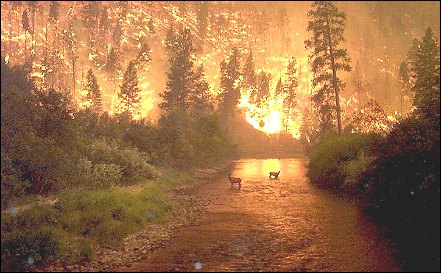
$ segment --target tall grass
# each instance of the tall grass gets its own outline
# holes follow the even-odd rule
[[[108,189],[84,190],[86,189],[70,190],[62,192],[57,196],[58,200],[53,206],[45,205],[22,211],[14,215],[2,213],[1,226],[2,269],[13,270],[29,270],[33,265],[48,262],[57,258],[67,259],[76,261],[93,259],[94,255],[93,250],[95,245],[117,245],[129,235],[141,230],[150,224],[167,222],[172,214],[180,208],[180,204],[171,198],[170,189],[182,185],[188,184],[192,181],[188,175],[174,171],[168,171],[164,178],[148,181],[140,185],[129,187],[115,187]]]

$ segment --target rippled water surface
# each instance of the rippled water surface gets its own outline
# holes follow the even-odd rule
[[[212,201],[207,207],[208,211],[201,216],[193,225],[182,229],[165,248],[156,251],[144,260],[129,267],[119,270],[148,271],[331,271],[397,271],[394,249],[387,240],[383,238],[377,227],[363,216],[358,210],[354,201],[338,197],[311,185],[305,175],[306,169],[306,161],[302,159],[247,159],[237,161],[231,172],[233,176],[242,178],[242,187],[230,186],[227,174],[200,188],[194,194],[210,196]],[[268,179],[268,172],[281,170],[279,179]]]

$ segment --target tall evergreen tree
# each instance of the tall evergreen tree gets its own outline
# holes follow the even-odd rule
[[[95,36],[97,27],[97,23],[99,19],[99,2],[95,1],[85,1],[84,4],[82,12],[83,18],[83,23],[86,29],[87,29],[89,45],[92,49],[94,40],[93,37]]]
[[[102,98],[100,88],[98,84],[97,79],[93,72],[91,68],[87,71],[85,89],[88,93],[87,95],[87,99],[91,102],[91,106],[89,107],[94,111],[99,113],[102,109]]]
[[[196,1],[197,8],[197,12],[196,12],[198,24],[198,30],[199,38],[200,38],[202,42],[206,35],[208,23],[208,19],[209,3],[208,1],[198,1],[197,3]]]
[[[38,6],[38,5],[37,1],[26,1],[26,2],[28,6],[31,10],[32,16],[32,46],[31,55],[34,56],[35,54],[35,42],[36,44],[35,35],[35,16]]]
[[[138,86],[138,81],[136,67],[134,61],[130,61],[126,70],[124,74],[122,86],[121,84],[120,88],[120,92],[118,96],[120,100],[119,111],[118,111],[120,115],[126,115],[133,118],[136,113],[136,111],[139,106],[140,98],[141,100],[140,94],[140,90]]]
[[[135,61],[137,66],[144,66],[150,63],[151,59],[152,61],[150,50],[151,52],[150,46],[146,43],[142,43],[141,46],[140,50]]]
[[[120,47],[123,31],[122,28],[121,23],[118,21],[116,26],[115,27],[113,31],[112,37],[113,43],[113,47],[118,48]]]
[[[401,88],[400,93],[400,113],[402,117],[404,112],[403,106],[404,104],[404,97],[408,92],[410,83],[409,82],[409,73],[407,63],[403,60],[400,65],[399,70],[399,83]]]
[[[115,49],[115,48],[112,47],[109,51],[107,57],[105,68],[106,71],[112,74],[117,72],[119,64],[118,57],[118,55]]]
[[[202,116],[206,115],[213,111],[213,105],[211,101],[211,98],[209,85],[205,78],[205,72],[204,74],[203,64],[197,68],[194,74],[192,93],[190,95],[190,102],[191,100],[190,109],[190,113],[194,118],[198,118]]]
[[[51,1],[50,4],[49,16],[51,19],[52,20],[58,20],[59,13],[59,9],[60,5],[58,2],[59,1]]]
[[[169,58],[173,57],[176,50],[174,50],[178,47],[177,42],[177,35],[175,34],[175,30],[171,25],[170,27],[167,31],[165,41],[165,48],[169,57]]]
[[[295,100],[297,93],[298,82],[296,72],[297,74],[296,64],[296,60],[293,56],[289,61],[287,69],[287,74],[286,74],[288,79],[284,89],[286,94],[286,96],[283,103],[284,105],[285,119],[286,117],[285,124],[285,130],[288,131],[287,125],[288,121],[291,117],[293,109],[296,105],[296,101]]]
[[[283,84],[282,81],[281,77],[279,77],[279,79],[277,83],[274,95],[277,98],[278,97],[284,93],[284,89],[285,89]]]
[[[258,105],[260,105],[263,101],[267,99],[270,93],[270,85],[271,77],[270,73],[267,73],[263,71],[261,71],[258,76],[257,79],[257,91],[254,97],[254,102]]]
[[[280,46],[281,54],[284,54],[289,45],[287,43],[287,27],[289,24],[289,18],[285,7],[284,6],[279,9],[278,16],[278,25],[280,41]]]
[[[193,61],[194,50],[189,29],[184,28],[180,30],[179,35],[167,37],[172,40],[167,46],[167,50],[169,54],[169,61],[170,65],[169,72],[167,72],[167,77],[166,90],[160,95],[164,101],[160,105],[161,109],[169,112],[177,110],[186,114],[189,106],[189,94],[191,93],[194,73],[193,69],[194,59]]]
[[[102,40],[103,38],[105,42],[106,40],[107,42],[106,35],[106,34],[110,28],[110,25],[108,16],[108,12],[106,8],[104,8],[101,14],[99,22],[99,34]]]
[[[412,87],[415,85],[417,77],[415,69],[416,61],[416,56],[419,46],[420,41],[416,38],[414,38],[412,42],[412,45],[408,53],[407,58],[408,69],[409,75],[409,80]]]
[[[55,51],[56,49],[56,44],[58,32],[59,11],[60,5],[58,2],[59,1],[51,1],[50,5],[49,18],[53,25],[53,34],[54,32],[53,45]],[[47,29],[46,32],[47,34]]]
[[[250,88],[255,87],[256,83],[256,77],[254,60],[253,55],[251,50],[247,58],[247,60],[244,66],[243,73],[243,87],[246,89]]]
[[[76,38],[77,37],[77,33],[74,27],[76,20],[75,14],[72,7],[70,8],[67,15],[68,21],[67,28],[63,30],[63,41],[67,50],[67,56],[71,63],[72,71],[72,86],[71,90],[72,94],[72,100],[75,105],[76,87],[76,64],[78,57],[77,50],[78,42]]]
[[[365,86],[366,84],[361,72],[359,61],[357,59],[357,62],[354,69],[353,76],[353,85],[354,83],[356,93],[358,97],[358,101],[359,103],[358,108],[361,109],[361,105],[363,105],[363,98],[365,91]]]
[[[414,65],[412,68],[416,76],[416,80],[414,88],[415,94],[415,99],[414,104],[417,108],[417,113],[422,116],[433,120],[437,120],[438,124],[437,125],[439,131],[440,103],[440,51],[439,44],[430,27],[426,29],[425,34],[420,42],[415,55]]]
[[[308,12],[309,20],[307,30],[313,32],[313,37],[305,41],[306,48],[311,51],[309,56],[312,70],[314,74],[313,85],[317,90],[313,97],[313,100],[319,110],[321,126],[323,130],[331,128],[335,109],[337,119],[338,133],[341,134],[342,129],[340,99],[340,91],[344,88],[344,84],[337,74],[338,71],[351,71],[350,60],[347,49],[342,47],[340,43],[345,42],[343,34],[345,26],[346,15],[340,11],[329,1],[317,1],[312,4],[313,9]],[[331,102],[335,99],[335,103]]]
[[[28,34],[31,30],[30,27],[29,18],[27,10],[24,10],[22,14],[22,24],[23,28],[25,31],[25,46],[24,50],[25,54],[25,62],[27,59],[27,32]]]
[[[239,54],[237,48],[233,48],[230,53],[229,59],[222,61],[220,65],[221,73],[221,80],[220,85],[221,89],[220,100],[219,105],[220,111],[228,116],[232,116],[235,110],[239,100],[241,96],[239,84],[240,84],[240,76],[241,74],[239,70],[240,65],[239,60]]]

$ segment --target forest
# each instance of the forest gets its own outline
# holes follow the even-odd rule
[[[163,226],[190,209],[187,203],[176,197],[176,189],[194,186],[198,172],[229,164],[230,168],[242,160],[302,158],[307,179],[311,185],[334,195],[357,200],[358,207],[369,220],[387,229],[385,235],[397,249],[398,269],[406,271],[439,271],[440,237],[440,2],[338,2],[324,1],[308,2],[178,1],[174,2],[114,1],[1,1],[1,243],[2,271],[61,269],[67,271],[78,269],[112,270],[112,266],[100,268],[100,249],[107,246],[116,247],[127,238],[154,225]]]

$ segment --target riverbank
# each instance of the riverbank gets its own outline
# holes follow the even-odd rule
[[[22,265],[17,267],[17,259],[2,257],[2,270],[13,270],[22,269],[36,271],[104,271],[116,266],[127,265],[139,260],[151,251],[161,247],[168,240],[173,237],[179,227],[191,224],[202,212],[204,198],[195,198],[188,193],[195,187],[204,183],[210,183],[217,173],[231,165],[231,161],[208,168],[196,170],[191,176],[165,172],[160,179],[137,186],[114,188],[107,191],[91,191],[71,192],[62,194],[52,206],[48,205],[38,206],[25,211],[20,211],[15,215],[2,213],[2,255],[7,253],[3,251],[3,246],[12,248],[13,244],[20,244],[19,240],[24,236],[26,242],[35,245],[39,245],[42,239],[33,235],[35,230],[45,230],[44,237],[53,250],[50,256],[45,257],[45,252],[41,255],[37,253],[20,253],[17,245],[16,253],[9,250],[7,254],[16,254],[22,261]],[[32,245],[25,245],[25,251],[32,249]],[[44,259],[51,260],[56,256],[56,260],[46,263]],[[8,268],[3,264],[6,259],[9,263]],[[30,224],[23,225],[24,220]],[[44,264],[36,266],[39,262]]]

